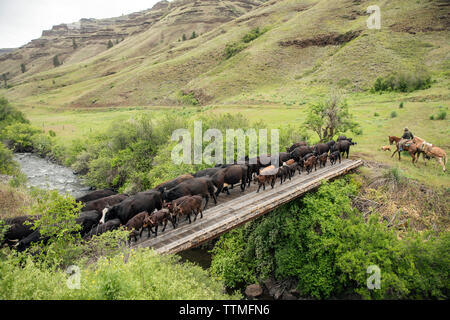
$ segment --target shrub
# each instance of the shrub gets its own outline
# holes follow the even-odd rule
[[[228,59],[232,57],[247,48],[248,44],[259,37],[265,33],[269,30],[267,27],[261,30],[260,30],[258,26],[257,28],[251,30],[249,33],[245,34],[241,40],[236,42],[230,43],[226,45],[224,55],[225,59]]]
[[[352,205],[351,197],[357,194],[357,185],[347,177],[322,185],[317,192],[307,194],[300,201],[291,203],[280,208],[271,213],[225,235],[217,243],[213,250],[211,273],[229,284],[249,284],[255,281],[263,281],[269,277],[274,277],[279,280],[294,279],[299,283],[297,288],[302,296],[318,298],[343,297],[356,294],[365,299],[428,299],[433,298],[444,299],[448,297],[449,277],[447,248],[450,244],[450,237],[447,232],[440,237],[429,233],[408,233],[402,240],[374,213],[366,220]],[[368,290],[366,283],[368,277],[367,270],[370,265],[377,265],[381,270],[381,288],[377,290]],[[398,173],[391,172],[393,177]]]
[[[29,123],[29,122],[25,117],[23,113],[10,105],[8,101],[8,100],[3,97],[0,97],[0,134],[6,126],[10,125],[17,122],[20,123]]]
[[[38,254],[39,260],[50,265],[62,266],[67,266],[73,262],[83,249],[75,244],[81,240],[79,232],[81,226],[75,222],[78,216],[83,205],[75,201],[73,197],[69,195],[61,195],[56,191],[46,191],[35,189],[32,192],[32,196],[35,201],[30,210],[30,215],[39,215],[40,219],[35,221],[33,225],[34,230],[39,229],[42,237],[48,239],[44,247],[43,243],[34,244],[29,250]]]
[[[414,73],[397,73],[389,75],[385,78],[381,77],[377,78],[372,88],[372,92],[398,91],[399,92],[411,92],[417,90],[427,89],[431,87],[432,81],[431,76],[427,72],[423,71],[417,71]]]
[[[43,133],[39,133],[41,134],[36,134],[31,137],[31,139],[33,147],[33,151],[37,153],[42,157],[46,156],[52,152],[52,147],[54,143],[52,139],[47,135]]]
[[[447,115],[446,111],[440,111],[437,116],[436,119],[438,120],[442,120],[446,119],[446,115]]]
[[[257,27],[253,29],[242,38],[242,42],[247,43],[248,43],[256,39],[269,30],[266,28],[261,31],[260,31],[259,27]]]
[[[396,111],[392,111],[390,115],[391,118],[393,118],[397,117],[397,112]]]
[[[11,175],[17,172],[18,168],[18,164],[13,160],[13,154],[10,150],[5,147],[3,143],[0,142],[0,174]]]
[[[54,67],[57,67],[61,65],[61,63],[59,59],[58,55],[55,55],[53,59],[53,63]]]
[[[376,117],[380,116],[379,115],[379,113],[375,112],[374,115]]]
[[[236,43],[231,43],[226,45],[224,55],[225,59],[229,59],[245,49],[247,47],[244,43],[238,42],[234,42]]]
[[[209,300],[236,300],[243,297],[239,294],[225,294],[222,283],[210,278],[204,269],[189,263],[180,264],[180,259],[176,256],[161,256],[148,249],[131,250],[129,254],[118,254],[109,258],[102,258],[89,266],[82,264],[77,264],[80,268],[80,290],[70,290],[67,285],[68,275],[64,269],[49,268],[44,264],[24,254],[13,253],[0,260],[0,299],[15,300]]]
[[[3,131],[2,135],[2,139],[5,141],[9,148],[13,149],[16,152],[33,152],[33,136],[42,132],[41,130],[37,129],[26,123],[19,123],[14,123],[6,127]]]
[[[399,106],[400,109],[404,108],[404,102],[401,102]]]

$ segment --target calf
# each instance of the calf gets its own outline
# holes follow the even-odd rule
[[[277,175],[277,177],[279,177],[282,185],[283,181],[287,181],[286,180],[288,177],[290,181],[291,179],[291,177],[289,167],[285,165],[279,167]]]
[[[384,146],[380,149],[383,151],[391,151],[391,147],[389,146]]]
[[[317,158],[316,156],[312,156],[305,161],[304,165],[307,172],[309,174],[312,172],[313,166],[316,172],[317,170]]]
[[[126,230],[130,231],[130,241],[132,237],[133,238],[134,238],[137,243],[137,235],[138,233],[141,238],[144,227],[144,222],[147,217],[149,217],[149,213],[145,211],[141,213],[140,213],[132,218],[133,219],[129,220],[125,227]]]
[[[334,165],[337,161],[339,158],[339,163],[341,163],[341,155],[339,151],[335,151],[331,153],[329,157],[330,159],[331,165]]]
[[[263,186],[263,190],[265,190],[265,184],[266,182],[270,182],[270,184],[273,190],[278,173],[278,169],[274,166],[270,166],[260,171],[260,173],[254,180],[254,184],[258,183],[259,185],[257,192],[258,194],[262,185]]]
[[[152,231],[155,235],[157,238],[157,234],[159,225],[165,226],[164,227],[162,231],[163,232],[164,232],[167,226],[168,221],[171,221],[174,228],[175,230],[176,226],[174,220],[168,209],[162,209],[145,218],[143,228],[148,228],[148,237],[150,238]],[[155,228],[155,231],[153,232],[152,228]]]
[[[319,160],[320,168],[323,166],[324,167],[326,167],[326,165],[328,158],[328,153],[323,153],[323,154],[319,156]]]
[[[293,161],[293,163],[292,163],[288,165],[287,165],[289,169],[289,171],[291,178],[295,176],[295,172],[298,171],[301,176],[301,168],[299,164],[297,162]]]
[[[203,217],[202,202],[203,201],[202,197],[198,196],[191,196],[193,197],[188,197],[179,203],[174,205],[173,210],[174,214],[176,215],[175,218],[175,224],[176,226],[176,222],[177,216],[182,217],[180,216],[186,215],[188,220],[190,225],[191,221],[190,215],[193,213],[195,216],[194,222],[196,221],[199,213],[200,213],[201,217],[200,216],[201,220]]]

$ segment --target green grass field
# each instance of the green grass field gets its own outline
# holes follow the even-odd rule
[[[389,144],[388,135],[402,136],[404,126],[408,127],[414,134],[446,150],[450,150],[450,133],[449,118],[442,120],[430,120],[430,115],[436,115],[439,111],[444,110],[448,113],[448,104],[449,98],[448,89],[442,85],[436,85],[429,89],[408,93],[389,93],[381,94],[359,93],[346,94],[346,98],[355,120],[360,124],[363,131],[363,135],[354,137],[358,144],[352,148],[352,156],[393,166],[397,166],[410,178],[416,179],[428,185],[450,187],[450,178],[448,174],[443,172],[436,160],[428,161],[425,166],[422,157],[416,167],[412,165],[410,156],[406,153],[402,154],[402,160],[398,162],[398,157],[391,158],[391,153],[381,151],[381,147]],[[120,126],[120,121],[126,121],[143,113],[147,113],[156,118],[167,112],[181,112],[192,109],[199,110],[199,107],[135,107],[83,109],[33,108],[22,106],[21,109],[36,127],[55,131],[59,142],[67,146],[75,139],[85,137],[90,134],[102,131],[114,123]],[[298,126],[303,124],[309,102],[305,104],[284,103],[280,104],[211,105],[202,109],[207,113],[241,113],[251,121],[263,120],[271,128],[292,124]],[[317,142],[317,136],[311,132],[312,142]],[[393,110],[398,115],[394,118],[390,117]],[[404,102],[404,108],[399,108],[400,102]],[[315,100],[310,96],[310,102]]]

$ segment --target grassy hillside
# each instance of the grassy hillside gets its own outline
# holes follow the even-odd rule
[[[310,96],[325,93],[331,85],[351,91],[360,91],[370,88],[377,77],[400,71],[412,72],[425,70],[440,82],[448,82],[448,36],[450,7],[443,1],[381,1],[382,30],[368,30],[366,26],[368,2],[348,0],[330,1],[321,0],[269,1],[230,21],[220,20],[224,10],[230,10],[238,16],[245,11],[230,0],[218,3],[188,1],[170,12],[146,31],[130,37],[113,48],[85,61],[47,71],[29,78],[5,93],[10,100],[33,106],[65,106],[82,107],[136,105],[173,105],[181,103],[181,93],[191,93],[202,104],[220,103],[281,103],[305,100]],[[226,44],[242,44],[242,38],[256,27],[269,30],[258,38],[242,46],[242,50],[228,60],[223,57]],[[198,38],[186,41],[178,41],[184,32],[189,37],[193,30],[197,30]],[[201,27],[209,23],[217,26],[212,29]]]

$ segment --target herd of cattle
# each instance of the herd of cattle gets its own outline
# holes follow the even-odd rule
[[[309,146],[304,142],[297,143],[275,156],[265,155],[252,159],[246,158],[234,164],[222,165],[200,171],[194,174],[186,174],[164,183],[151,190],[138,193],[132,196],[118,194],[110,190],[98,190],[76,200],[84,204],[82,211],[76,221],[81,227],[80,235],[87,240],[94,236],[117,229],[121,226],[130,231],[130,238],[137,240],[137,235],[142,236],[143,231],[147,228],[149,237],[153,234],[157,236],[159,226],[163,226],[163,233],[169,221],[175,229],[180,219],[184,217],[191,223],[191,215],[195,215],[194,222],[199,215],[203,219],[203,211],[208,205],[211,196],[217,205],[217,198],[222,192],[230,195],[229,189],[239,184],[242,192],[253,183],[258,184],[258,193],[262,186],[264,190],[267,182],[273,188],[278,177],[282,183],[287,179],[291,180],[295,173],[306,171],[309,175],[313,169],[317,171],[317,165],[325,167],[328,159],[332,165],[341,160],[341,156],[349,155],[350,146],[355,145],[351,138],[341,137],[336,141]],[[4,243],[14,247],[19,251],[23,251],[35,242],[50,240],[41,236],[39,229],[33,230],[26,221],[32,222],[40,218],[39,216],[23,216],[4,220],[9,227],[4,238]],[[279,164],[273,166],[274,161]],[[206,202],[203,207],[203,198]]]

